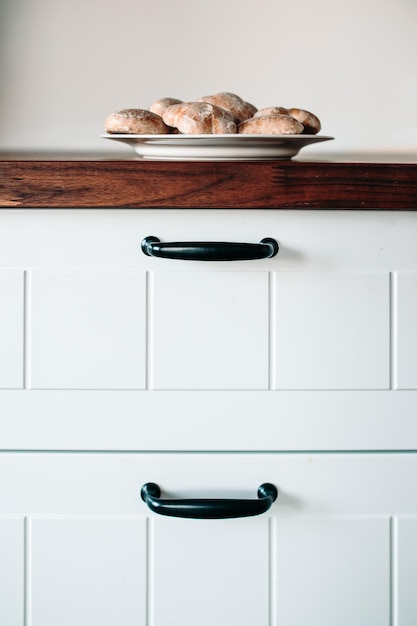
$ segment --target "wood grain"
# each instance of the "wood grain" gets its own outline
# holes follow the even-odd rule
[[[279,161],[275,162],[149,162],[117,159],[111,160],[96,159],[92,160],[5,160],[0,160],[0,208],[73,208],[111,207],[130,208],[226,208],[412,210],[417,210],[417,164]]]

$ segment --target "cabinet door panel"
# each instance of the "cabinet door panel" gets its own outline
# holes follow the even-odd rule
[[[153,539],[153,590],[154,626],[164,626],[169,623],[193,626],[197,623],[202,626],[229,626],[233,624],[267,626],[269,613],[269,542],[268,519],[264,517],[254,520],[155,520]]]
[[[275,388],[280,389],[387,389],[390,385],[390,358],[389,353],[390,339],[389,316],[389,275],[347,272],[277,272],[275,276],[274,348],[275,374]]]
[[[31,540],[32,544],[32,567],[31,571],[32,587],[32,605],[31,610],[33,626],[94,626],[113,626],[117,624],[134,624],[138,626],[146,626],[146,524],[145,520],[123,519],[73,519],[43,519],[35,518],[32,522]]]
[[[24,587],[25,583],[24,540],[24,520],[21,518],[0,518],[0,624],[10,626],[23,626],[24,620]]]
[[[417,330],[416,326],[417,316],[417,273],[403,273],[399,272],[397,276],[397,310],[396,321],[397,343],[397,385],[399,389],[417,389]]]
[[[378,626],[388,626],[390,611],[390,542],[389,519],[298,519],[290,518],[276,518],[275,556],[276,578],[274,589],[277,623],[287,626],[303,626],[307,624],[335,624],[343,626],[378,624]]]
[[[415,626],[417,612],[417,517],[400,517],[396,521],[396,542],[397,563],[396,568],[397,578],[394,583],[398,596],[396,623],[400,626]]]
[[[30,310],[30,387],[37,389],[140,389],[145,387],[146,347],[145,331],[146,309],[146,273],[126,272],[58,271],[45,272],[37,271],[32,273],[30,284],[31,301]]]
[[[0,272],[0,388],[22,388],[24,376],[24,277],[23,272]]]
[[[156,389],[268,389],[269,355],[268,344],[269,314],[268,274],[264,272],[201,271],[197,272],[154,272],[151,284],[151,335],[150,346],[151,386]]]

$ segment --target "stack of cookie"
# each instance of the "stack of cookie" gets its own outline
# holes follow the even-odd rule
[[[302,109],[277,106],[258,109],[235,94],[228,92],[223,92],[209,96],[200,97],[190,102],[184,102],[175,98],[165,97],[157,100],[147,109],[137,109],[133,108],[116,111],[108,115],[105,121],[105,131],[110,134],[170,134],[174,133],[189,134],[273,134],[282,135],[317,134],[321,128],[321,123],[317,116],[310,112]]]

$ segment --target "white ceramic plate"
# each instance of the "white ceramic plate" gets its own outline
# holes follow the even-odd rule
[[[318,135],[250,135],[225,134],[219,135],[186,135],[182,134],[162,135],[106,134],[100,136],[114,141],[119,141],[130,145],[141,159],[150,160],[185,161],[203,161],[270,160],[289,159],[297,155],[301,148],[308,145],[333,139],[333,137]]]

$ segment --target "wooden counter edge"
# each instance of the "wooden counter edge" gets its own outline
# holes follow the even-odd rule
[[[417,163],[320,161],[294,160],[288,161],[240,162],[233,161],[211,162],[161,162],[111,158],[90,159],[0,159],[0,208],[216,208],[317,209],[396,210],[417,210]]]

